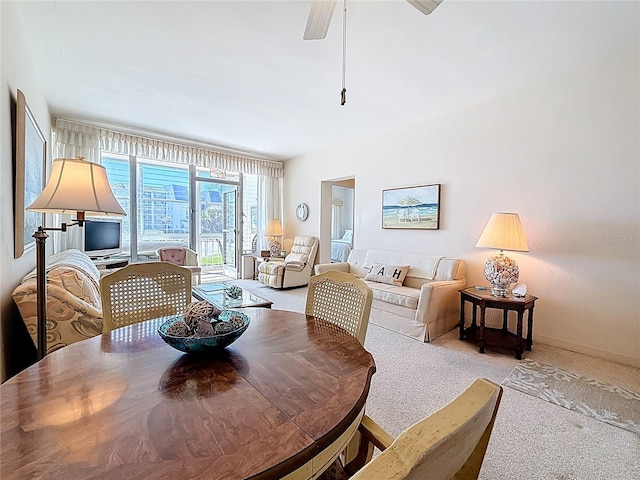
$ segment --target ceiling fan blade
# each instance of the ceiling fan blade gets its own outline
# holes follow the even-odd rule
[[[408,0],[406,1],[412,5],[421,12],[426,15],[430,14],[443,0]]]
[[[326,37],[327,33],[335,7],[336,0],[312,0],[311,6],[303,38],[305,40],[323,39]]]

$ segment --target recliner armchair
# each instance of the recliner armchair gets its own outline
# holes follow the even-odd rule
[[[307,285],[311,276],[315,262],[319,242],[317,238],[313,236],[296,236],[291,251],[283,260],[279,259],[271,259],[261,262],[258,267],[258,282],[274,288],[289,288]]]

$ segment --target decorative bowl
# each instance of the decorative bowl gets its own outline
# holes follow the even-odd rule
[[[203,353],[222,349],[229,345],[239,338],[249,326],[250,318],[245,314],[237,311],[229,310],[223,310],[219,316],[219,320],[225,321],[234,316],[241,316],[244,322],[242,326],[236,330],[230,332],[204,337],[198,337],[194,336],[184,337],[169,335],[166,333],[168,328],[177,320],[172,318],[162,323],[158,329],[158,333],[163,340],[169,345],[181,351],[188,353]]]

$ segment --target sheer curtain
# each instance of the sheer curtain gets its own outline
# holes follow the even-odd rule
[[[282,178],[274,177],[260,176],[258,182],[258,212],[260,212],[258,216],[258,236],[257,251],[268,249],[268,242],[264,234],[269,219],[278,219],[282,222],[282,212],[283,208],[282,195]]]
[[[96,163],[100,163],[100,131],[95,127],[70,122],[57,118],[54,133],[54,158],[74,158],[81,156],[87,160]],[[83,228],[73,227],[64,232],[53,232],[53,244],[54,252],[58,252],[73,248],[82,249],[82,240]],[[63,222],[69,223],[73,220],[73,215],[53,215],[54,223],[57,227]]]
[[[63,119],[56,119],[55,132],[55,158],[74,158],[80,155],[93,162],[100,163],[100,152],[138,156],[148,159],[180,164],[258,175],[258,248],[263,249],[265,245],[264,230],[268,220],[272,218],[282,219],[282,180],[284,173],[284,166],[282,162],[262,158],[246,156],[238,153],[201,145],[194,146],[181,143],[176,139],[166,140],[131,134]],[[56,252],[70,248],[81,248],[82,230],[78,228],[73,228],[64,233],[55,232],[54,248]],[[61,217],[72,218],[66,215]]]
[[[343,201],[334,199],[332,202],[332,239],[340,239],[342,235],[342,211]]]

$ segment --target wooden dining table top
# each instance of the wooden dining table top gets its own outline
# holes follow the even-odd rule
[[[364,408],[375,366],[373,358],[353,336],[329,322],[293,312],[260,308],[242,309],[252,319],[249,328],[233,345],[211,355],[185,354],[166,345],[156,332],[161,319],[143,322],[64,347],[0,385],[0,474],[2,479],[35,478],[96,479],[209,479],[280,478],[303,465],[342,434]]]

